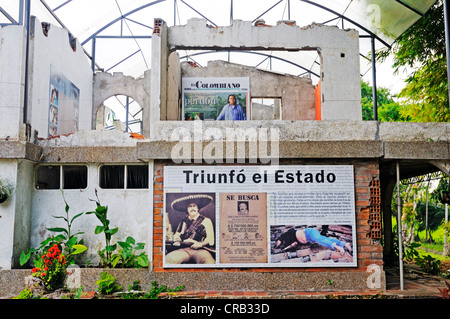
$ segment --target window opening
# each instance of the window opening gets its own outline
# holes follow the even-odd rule
[[[86,189],[88,184],[87,166],[81,165],[42,165],[37,167],[35,178],[35,185],[36,189],[44,190],[59,189]]]
[[[281,120],[281,98],[251,98],[251,120]]]
[[[97,114],[98,120],[101,123],[105,130],[120,130],[126,132],[137,133],[142,134],[143,130],[143,115],[142,108],[135,100],[128,96],[122,95],[117,95],[107,99],[103,103],[102,114]]]
[[[60,189],[60,166],[52,165],[47,165],[45,166],[39,166],[36,171],[36,185],[35,185],[37,189]]]
[[[120,189],[124,188],[124,165],[102,165],[100,168],[100,187],[106,189]]]
[[[63,178],[63,189],[83,189],[87,188],[87,166],[77,165],[75,166],[62,166]]]
[[[149,187],[148,172],[148,165],[102,165],[100,168],[100,180],[99,184],[101,188],[108,189],[145,189]]]
[[[127,188],[132,189],[148,188],[148,165],[128,165],[127,168]]]

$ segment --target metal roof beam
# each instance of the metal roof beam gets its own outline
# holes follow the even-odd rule
[[[129,13],[124,14],[108,23],[104,26],[99,29],[80,44],[84,45],[92,39],[98,35],[98,34],[117,22],[128,16],[132,14],[148,7],[165,1],[166,0],[157,0],[152,2],[151,2],[141,6],[128,12]]]
[[[379,41],[389,48],[391,47],[387,42],[380,38],[378,36],[368,29],[355,21],[339,13],[324,6],[308,0],[298,0],[309,4],[320,8],[336,15],[360,28],[371,35],[372,35]]]
[[[261,14],[256,18],[251,22],[253,23],[264,15],[275,7],[283,1],[285,0],[280,0],[271,7]]]
[[[423,16],[423,13],[422,13],[416,9],[400,0],[395,0],[396,2],[400,4],[417,14],[421,16]]]
[[[18,24],[17,20],[16,22],[15,20],[12,16],[8,14],[8,12],[1,7],[0,6],[0,11],[7,19],[11,21],[12,24]]]
[[[65,2],[53,9],[53,11],[56,11],[64,6],[69,3],[73,1],[74,0],[68,0]]]
[[[300,65],[286,59],[275,56],[271,56],[271,55],[258,52],[243,50],[228,50],[231,52],[235,52],[253,54],[260,55],[268,58],[272,58],[295,66],[303,70],[320,78],[320,76],[316,73]],[[225,51],[223,50],[210,50],[212,51],[200,52],[189,55],[184,56],[179,58],[181,59],[199,55],[207,54],[211,53]]]
[[[197,10],[191,6],[183,0],[179,0],[195,12],[205,19],[211,23],[216,27],[217,27],[217,24],[216,24],[212,21],[202,14]]]

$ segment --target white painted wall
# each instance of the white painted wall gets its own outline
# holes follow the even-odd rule
[[[5,159],[1,159],[0,164],[1,169],[0,178],[8,180],[15,188],[12,195],[5,202],[0,204],[0,269],[10,269],[14,264],[18,265],[20,254],[22,250],[28,248],[30,227],[30,208],[31,190],[30,185],[31,181],[33,164],[27,160]]]
[[[83,190],[64,190],[64,196],[70,208],[69,213],[71,217],[79,213],[95,210],[97,204],[89,199],[96,200],[95,189],[98,189],[98,196],[102,205],[108,205],[108,218],[111,222],[110,228],[120,227],[118,233],[113,236],[113,241],[124,241],[127,236],[132,236],[136,241],[145,243],[147,253],[151,259],[153,212],[153,164],[149,163],[149,189],[132,189],[128,190],[118,189],[102,189],[98,186],[99,174],[99,163],[88,164],[88,187]],[[58,227],[66,227],[64,221],[53,217],[65,215],[63,196],[61,190],[37,190],[33,185],[32,198],[31,247],[38,247],[43,240],[55,233],[49,232],[45,228]],[[83,254],[79,264],[88,261],[95,265],[99,260],[97,251],[105,247],[104,234],[95,235],[94,231],[96,226],[101,224],[93,213],[92,215],[83,215],[74,221],[73,232],[81,231],[85,234],[78,236],[83,238],[84,242],[89,250]]]
[[[20,128],[23,121],[23,102],[25,63],[25,45],[26,33],[23,26],[18,26],[12,25],[0,27],[0,115],[0,139],[8,137],[12,140],[19,140],[20,132]]]
[[[89,61],[83,51],[81,44],[77,41],[76,45],[77,49],[75,53],[69,44],[69,36],[67,30],[51,25],[47,38],[42,32],[41,21],[34,19],[34,29],[30,44],[30,89],[30,103],[29,118],[33,129],[39,132],[38,137],[48,138],[48,112],[50,100],[50,75],[51,69],[55,70],[61,73],[80,89],[79,130],[91,130],[92,107],[93,73],[91,69]]]
[[[15,217],[15,191],[12,196],[0,205],[0,269],[11,269],[11,266],[13,251],[14,233],[13,233]],[[12,160],[0,160],[1,170],[0,178],[6,179],[15,186],[17,179],[17,160],[10,159]]]

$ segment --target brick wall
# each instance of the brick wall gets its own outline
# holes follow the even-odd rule
[[[371,189],[372,181],[379,179],[379,168],[377,160],[319,162],[316,161],[312,162],[290,160],[288,161],[283,161],[279,164],[292,165],[305,165],[322,164],[326,165],[349,164],[354,165],[355,191],[356,232],[357,240],[357,267],[345,268],[332,268],[332,271],[366,271],[367,266],[374,264],[382,266],[383,251],[381,244],[378,239],[374,239],[370,237],[371,230],[370,221]],[[164,194],[164,165],[174,165],[170,162],[165,162],[155,161],[154,170],[154,207],[153,212],[154,216],[153,231],[153,267],[155,272],[267,272],[311,272],[330,271],[330,268],[281,268],[276,267],[270,268],[199,268],[163,269],[163,226]]]

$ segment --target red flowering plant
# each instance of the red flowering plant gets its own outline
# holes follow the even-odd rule
[[[66,260],[65,256],[61,253],[60,247],[55,243],[47,252],[42,255],[40,259],[35,261],[35,266],[32,270],[32,276],[36,277],[42,280],[44,286],[47,291],[54,291],[64,287],[65,282],[67,275],[67,269]]]

